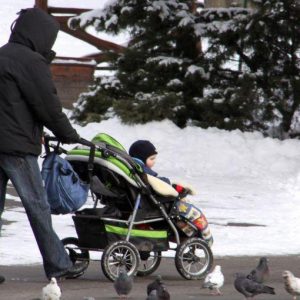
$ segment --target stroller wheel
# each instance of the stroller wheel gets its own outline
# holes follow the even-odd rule
[[[89,251],[85,250],[79,248],[79,241],[77,238],[69,237],[61,240],[73,264],[79,265],[83,266],[82,267],[85,271],[89,264]],[[84,274],[82,273],[76,277],[78,277]]]
[[[186,279],[191,280],[195,280],[202,279],[210,270],[212,266],[213,262],[213,255],[211,250],[205,241],[199,238],[190,238],[181,244],[180,244],[176,252],[175,259],[175,264],[176,268],[180,275]]]
[[[149,275],[156,271],[159,266],[161,262],[161,252],[157,251],[146,252],[144,251],[140,251],[140,259],[141,259],[139,267],[137,272],[137,276],[141,276],[140,277]]]
[[[104,274],[109,280],[114,281],[118,276],[120,270],[125,269],[130,277],[131,276],[135,275],[139,266],[140,260],[138,251],[134,245],[126,241],[119,241],[111,244],[107,246],[104,250],[102,255],[101,264],[102,270]]]

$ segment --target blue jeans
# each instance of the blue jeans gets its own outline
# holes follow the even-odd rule
[[[30,155],[23,157],[6,154],[0,154],[0,224],[1,222],[1,215],[4,209],[5,198],[7,182],[10,179],[22,201],[41,254],[43,259],[44,270],[48,278],[58,276],[63,273],[73,265],[60,240],[53,229],[49,204],[47,201],[47,196],[43,184],[36,156]]]

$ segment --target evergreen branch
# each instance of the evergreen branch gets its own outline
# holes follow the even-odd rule
[[[257,71],[257,67],[256,63],[251,60],[248,56],[244,54],[243,50],[236,44],[236,51],[237,53],[242,59],[251,70],[252,72],[256,72]]]

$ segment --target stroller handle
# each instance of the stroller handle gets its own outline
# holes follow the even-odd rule
[[[80,138],[78,143],[82,144],[83,145],[87,146],[91,148],[95,148],[96,146],[95,144],[90,141],[87,140],[83,138]]]
[[[50,152],[50,148],[52,148],[59,152],[60,153],[66,153],[68,152],[60,147],[59,148],[60,140],[55,136],[51,136],[47,134],[44,134],[43,139],[44,137],[44,144],[46,152],[46,153]],[[91,148],[91,155],[92,161],[94,158],[92,157],[94,157],[96,146],[95,144],[81,137],[77,143],[81,144],[90,148]],[[57,142],[57,144],[55,145],[50,144],[51,140],[53,142]]]
[[[58,139],[56,136],[51,136],[45,133],[43,137],[46,145],[48,143],[50,142],[53,141],[60,143],[59,137]],[[91,148],[92,148],[97,146],[93,143],[85,139],[80,137],[77,143],[87,146]]]
[[[63,153],[67,154],[67,151],[59,146],[60,142],[58,138],[54,136],[51,136],[47,134],[44,134],[44,144],[47,155],[50,151],[50,147],[54,149],[54,151],[55,151],[60,154]],[[95,155],[96,145],[93,143],[81,137],[77,143],[81,144],[90,148],[89,160],[88,161],[88,167],[89,175],[90,179],[91,179],[93,168],[94,159]],[[52,145],[48,142],[50,142],[53,141],[57,142],[57,145]]]
[[[83,138],[80,138],[79,141],[79,143],[85,146],[86,146],[90,147],[90,151],[88,163],[88,168],[90,180],[91,183],[92,176],[92,172],[94,167],[93,165],[95,156],[96,146],[95,144]]]

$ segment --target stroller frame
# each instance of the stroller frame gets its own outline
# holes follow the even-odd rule
[[[166,210],[165,205],[161,202],[152,194],[151,189],[144,181],[140,175],[142,172],[129,155],[104,143],[95,144],[82,139],[81,144],[89,147],[90,149],[88,160],[88,171],[90,183],[90,188],[94,203],[94,210],[101,199],[101,195],[108,195],[112,192],[104,186],[98,179],[92,176],[95,159],[95,151],[100,152],[104,160],[110,157],[112,157],[123,163],[134,177],[138,190],[134,203],[133,209],[129,215],[128,219],[111,217],[100,216],[96,217],[100,222],[127,225],[126,231],[127,231],[125,239],[111,243],[107,243],[102,255],[101,264],[104,275],[110,280],[114,281],[120,270],[124,267],[129,275],[135,275],[144,276],[153,273],[158,267],[161,261],[161,251],[154,251],[154,262],[148,267],[140,268],[142,261],[147,262],[150,257],[150,251],[138,250],[135,245],[131,243],[132,234],[134,226],[144,224],[148,224],[165,221],[172,232],[176,246],[175,248],[168,247],[168,250],[176,250],[175,265],[180,275],[187,279],[202,279],[211,269],[213,262],[213,256],[211,250],[205,241],[198,237],[185,237],[181,239],[179,232],[172,220],[181,219],[176,213],[177,209],[175,202],[179,199],[175,197],[172,201],[168,214]],[[80,264],[86,269],[89,263],[89,255],[88,251],[102,251],[101,247],[86,247],[80,243],[80,237],[76,225],[74,215],[73,218],[79,238],[64,238],[62,241],[73,263]],[[162,217],[155,217],[143,220],[136,220],[143,193],[152,203],[159,211]],[[45,148],[49,150],[49,146],[65,153],[67,152],[59,147],[59,142],[56,147],[49,145],[49,138],[45,144]],[[111,268],[111,264],[116,263],[112,260],[116,257],[119,265],[114,272]],[[193,265],[201,263],[202,267],[197,271],[190,271]],[[196,252],[201,250],[204,254],[204,264],[202,256],[198,256]],[[186,220],[187,223],[196,230],[198,230],[194,225]],[[69,161],[72,165],[72,154]],[[127,266],[125,260],[130,260]],[[51,138],[52,141],[56,139]]]

